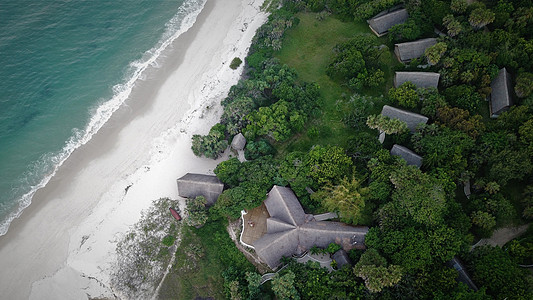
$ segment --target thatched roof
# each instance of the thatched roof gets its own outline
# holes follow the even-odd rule
[[[193,198],[199,196],[204,196],[207,201],[207,205],[210,206],[214,204],[223,190],[224,184],[214,175],[208,175],[200,174],[188,173],[182,177],[177,179],[178,191],[179,196],[187,198]]]
[[[422,157],[418,155],[414,152],[407,148],[403,146],[395,144],[390,151],[391,155],[399,156],[407,162],[407,165],[413,165],[419,168],[422,166]]]
[[[396,72],[394,79],[394,87],[397,88],[402,84],[408,81],[414,84],[418,88],[428,88],[430,87],[437,88],[438,86],[440,75],[439,73],[431,72]]]
[[[286,223],[290,224],[294,226],[298,226],[304,223],[306,217],[304,212],[297,198],[293,192],[290,188],[278,186],[276,185],[271,189],[265,202],[266,207],[271,217],[274,217]]]
[[[471,188],[470,179],[469,181],[468,179],[463,182],[463,189],[464,193],[467,198],[470,198],[471,192]]]
[[[336,261],[337,265],[337,268],[340,269],[345,265],[352,265],[352,262],[347,253],[344,249],[341,249],[339,250],[333,254],[332,258]]]
[[[231,146],[234,150],[238,151],[243,150],[246,144],[246,139],[241,132],[240,134],[235,135],[232,141]]]
[[[364,237],[368,231],[368,227],[353,227],[338,222],[316,221],[312,215],[306,215],[296,197],[290,188],[278,186],[274,186],[265,201],[265,205],[271,217],[267,221],[267,233],[253,243],[253,246],[261,259],[272,268],[277,267],[282,256],[290,256],[308,250],[314,246],[325,247],[334,242],[340,244],[346,249],[350,249],[358,244],[364,246]]]
[[[408,62],[413,59],[421,57],[424,53],[426,49],[436,44],[437,40],[434,38],[428,38],[419,40],[416,41],[403,43],[395,44],[395,53],[397,57],[400,62]]]
[[[264,235],[253,244],[255,250],[259,257],[272,269],[278,266],[282,257],[290,257],[298,251],[298,230],[290,230],[274,233],[268,233]]]
[[[459,276],[458,276],[457,280],[464,283],[473,290],[475,291],[479,290],[475,284],[467,273],[464,267],[457,257],[454,257],[453,259],[447,262],[448,266],[453,268],[457,271]]]
[[[422,115],[400,109],[386,105],[384,105],[382,109],[381,115],[389,117],[389,118],[398,119],[408,124],[407,126],[411,132],[414,132],[418,124],[427,124],[428,118]]]
[[[490,97],[490,107],[491,117],[497,117],[503,112],[513,105],[510,74],[507,72],[506,68],[501,68],[496,78],[492,81],[491,86],[492,91]]]
[[[364,243],[364,237],[369,229],[365,227],[355,227],[349,226],[343,223],[326,221],[315,222],[304,223],[300,228],[299,241],[301,247],[308,249],[314,246],[322,247],[324,248],[333,242],[338,244],[348,249],[357,243],[362,244]]]
[[[403,23],[408,19],[408,13],[406,9],[400,9],[393,11],[386,11],[382,12],[371,19],[367,21],[371,30],[379,37],[387,33],[390,28],[395,25]]]
[[[267,219],[267,231],[270,233],[283,232],[281,231],[291,230],[296,228],[296,226],[294,225],[289,224],[274,217],[271,217]]]

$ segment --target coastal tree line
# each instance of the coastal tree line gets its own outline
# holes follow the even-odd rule
[[[477,1],[469,5],[465,0],[442,1],[392,0],[369,1],[347,0],[285,0],[282,7],[272,12],[267,22],[257,32],[246,61],[245,75],[222,102],[224,111],[220,122],[206,136],[194,135],[192,149],[195,154],[216,159],[226,149],[233,136],[242,132],[248,141],[245,151],[247,162],[240,162],[235,158],[220,163],[214,173],[228,186],[207,214],[208,221],[240,217],[240,210],[254,208],[262,202],[273,185],[290,186],[308,212],[338,211],[342,222],[372,227],[366,237],[367,251],[354,250],[349,253],[356,266],[330,273],[314,264],[303,265],[290,261],[272,284],[271,292],[281,299],[503,299],[529,299],[532,292],[533,279],[529,273],[517,265],[531,259],[533,252],[532,243],[515,241],[508,248],[480,247],[470,250],[474,241],[491,235],[496,228],[529,222],[533,217],[533,62],[533,2],[524,0]],[[356,33],[351,39],[332,47],[329,65],[322,72],[349,94],[336,103],[345,115],[339,122],[354,132],[348,141],[340,140],[334,144],[322,144],[316,128],[309,125],[312,120],[321,118],[325,106],[319,85],[299,79],[297,70],[281,63],[276,55],[282,48],[286,31],[299,25],[298,15],[316,13],[317,18],[339,18],[346,22],[359,22],[398,4],[404,5],[409,13],[408,21],[392,28],[388,36],[379,39],[368,33]],[[395,42],[411,41],[425,37],[438,37],[438,43],[427,50],[424,56],[394,70],[419,70],[420,65],[441,74],[440,89],[418,89],[410,82],[383,92],[380,88],[391,78],[383,59]],[[489,119],[486,98],[491,92],[490,84],[502,67],[506,67],[514,76],[515,105],[496,119]],[[257,274],[229,267],[224,276],[227,298],[256,299],[263,297],[265,287],[257,285]],[[384,103],[424,114],[430,121],[411,134],[405,124],[381,117],[379,111]],[[456,281],[457,272],[445,264],[455,256],[461,257],[480,289],[476,292]],[[420,170],[388,152],[393,144],[406,145],[425,158]],[[293,151],[286,145],[304,137],[316,142],[314,146]],[[463,183],[472,182],[472,194],[467,198],[463,193]],[[383,145],[377,141],[378,129],[389,134]]]

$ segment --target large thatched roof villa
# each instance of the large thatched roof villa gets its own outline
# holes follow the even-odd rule
[[[289,257],[295,254],[301,254],[308,250],[314,246],[322,247],[326,247],[331,243],[341,244],[346,251],[357,246],[364,247],[364,237],[368,231],[368,227],[353,227],[339,222],[321,221],[316,221],[312,215],[305,214],[296,196],[290,188],[278,186],[274,186],[269,193],[267,198],[264,203],[268,212],[269,216],[266,222],[266,233],[253,242],[253,247],[260,258],[271,268],[275,268],[280,264],[280,259],[284,256]]]

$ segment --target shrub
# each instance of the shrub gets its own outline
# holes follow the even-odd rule
[[[196,156],[203,156],[214,159],[218,158],[223,151],[228,147],[228,142],[225,138],[225,126],[218,124],[211,128],[209,134],[205,136],[199,135],[193,135],[192,140],[192,144],[191,148],[193,152]]]
[[[483,100],[480,94],[475,91],[474,87],[467,85],[458,85],[447,88],[444,93],[446,97],[450,104],[457,107],[468,110],[472,114],[476,113]]]
[[[204,225],[207,220],[206,198],[202,196],[199,196],[191,200],[190,198],[186,200],[187,207],[186,208],[187,217],[185,219],[185,223],[190,226],[194,226],[198,228]]]
[[[399,104],[401,106],[409,108],[415,108],[419,101],[419,97],[414,84],[408,81],[402,84],[397,88],[391,88],[389,91],[389,96],[391,100],[395,103]]]
[[[342,248],[341,246],[335,243],[330,243],[326,249],[325,250],[327,253],[332,254],[333,254]]]
[[[353,163],[350,157],[347,156],[343,148],[336,146],[322,146],[316,145],[308,153],[305,164],[309,167],[309,176],[320,184],[323,184],[327,182],[335,182],[344,176],[349,175],[352,170]]]
[[[266,140],[264,139],[260,139],[262,140],[255,141],[251,141],[247,143],[244,154],[245,154],[245,158],[248,160],[253,160],[266,155],[274,155],[276,151],[274,147]]]
[[[230,64],[230,68],[234,70],[238,68],[241,65],[242,61],[239,57],[235,57],[231,62]]]
[[[171,235],[169,235],[165,236],[162,240],[162,244],[168,247],[172,246],[174,243],[176,239],[175,237]]]

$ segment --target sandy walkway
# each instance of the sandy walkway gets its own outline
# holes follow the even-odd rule
[[[109,285],[109,269],[113,259],[117,238],[139,219],[141,210],[149,205],[152,200],[161,197],[177,198],[176,178],[188,172],[211,172],[218,162],[194,157],[190,149],[190,137],[196,133],[205,134],[222,113],[218,103],[238,80],[241,70],[233,71],[227,66],[235,55],[243,58],[256,30],[267,18],[258,10],[263,0],[209,0],[193,27],[174,42],[158,63],[161,67],[148,69],[143,80],[137,84],[125,106],[118,110],[111,119],[91,141],[74,152],[46,187],[37,192],[30,207],[13,223],[5,236],[0,237],[0,293],[2,299],[85,299],[89,297],[112,297],[115,293]]]
[[[503,247],[506,243],[519,236],[526,232],[530,224],[525,224],[527,225],[523,225],[515,227],[506,227],[495,230],[490,238],[484,239],[479,240],[476,244],[472,246],[472,249],[480,246],[487,245]]]

